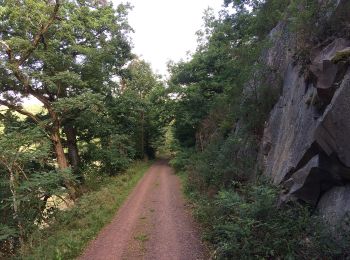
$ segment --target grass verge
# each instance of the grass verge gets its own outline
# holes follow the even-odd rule
[[[100,181],[96,190],[87,193],[82,196],[70,210],[64,211],[58,213],[55,221],[51,226],[32,235],[29,241],[19,257],[21,259],[73,259],[79,256],[87,245],[89,241],[93,239],[104,226],[111,221],[117,211],[149,167],[151,163],[143,162],[137,162],[124,173],[120,175],[112,177],[106,177]]]
[[[213,196],[209,196],[210,191],[201,192],[192,185],[186,173],[181,170],[178,174],[183,186],[183,191],[187,200],[191,205],[193,215],[200,225],[203,232],[203,239],[210,251],[211,259],[347,259],[349,241],[348,237],[343,236],[342,241],[334,239],[326,228],[320,218],[316,215],[312,215],[309,208],[296,202],[285,205],[279,209],[277,205],[279,190],[267,182],[261,180],[244,185],[236,183],[236,185],[229,188],[223,188]]]

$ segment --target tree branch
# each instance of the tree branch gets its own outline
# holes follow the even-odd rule
[[[2,40],[0,40],[0,44],[4,47],[6,52],[8,56],[9,61],[11,62],[13,61],[13,57],[12,50],[6,42]]]
[[[1,113],[0,114],[0,119],[3,120],[7,118]]]
[[[13,56],[12,50],[8,44],[4,41],[0,41],[0,43],[5,49],[8,56],[9,62],[14,65],[12,71],[17,79],[23,84],[24,88],[21,92],[24,94],[30,94],[39,100],[53,117],[57,117],[55,113],[52,109],[50,101],[46,97],[39,93],[34,90],[30,84],[30,79],[26,74],[21,71],[20,67],[30,56],[39,44],[43,35],[47,32],[49,28],[54,22],[57,18],[57,14],[59,10],[60,4],[60,0],[55,0],[55,4],[54,9],[48,21],[45,25],[42,25],[39,31],[35,36],[32,42],[31,47],[27,49],[17,62]],[[31,118],[36,122],[38,122],[36,117],[32,114],[27,111],[23,110],[21,107],[15,106],[7,102],[7,105],[3,104],[6,106],[17,111],[17,112],[25,115]],[[1,102],[6,102],[5,100]]]
[[[12,110],[14,110],[19,113],[28,117],[32,119],[35,123],[40,124],[40,120],[33,114],[25,110],[20,106],[12,104],[4,100],[0,100],[0,105],[3,105],[7,107]]]
[[[44,96],[33,89],[29,82],[29,80],[28,76],[23,73],[19,68],[20,67],[17,67],[13,69],[13,72],[17,79],[22,83],[24,87],[24,91],[19,91],[24,94],[29,94],[33,96],[39,100],[44,106],[48,111],[52,116],[54,112],[52,109],[50,101]]]
[[[55,6],[53,12],[50,17],[48,21],[45,25],[42,25],[40,30],[39,31],[35,36],[32,42],[32,46],[29,48],[27,50],[19,60],[18,59],[17,65],[20,66],[26,61],[39,44],[43,35],[47,32],[49,28],[57,18],[57,14],[59,9],[60,4],[60,0],[55,0]]]

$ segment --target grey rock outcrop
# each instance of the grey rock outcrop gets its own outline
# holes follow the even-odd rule
[[[270,146],[270,150],[265,152],[265,174],[271,177],[275,184],[280,184],[288,177],[291,172],[297,170],[297,166],[301,163],[304,156],[310,149],[313,142],[312,138],[317,124],[314,108],[309,108],[306,101],[314,90],[311,87],[307,88],[304,78],[299,76],[300,68],[290,64],[284,76],[283,91],[282,95],[272,111],[264,132],[263,147]]]
[[[289,193],[285,196],[284,200],[288,200],[291,195],[297,198],[299,198],[307,202],[312,205],[316,205],[318,201],[321,192],[325,190],[329,189],[334,181],[332,178],[331,174],[326,171],[322,165],[322,161],[321,155],[317,155],[311,159],[305,166],[294,173],[291,178],[286,181],[284,185],[288,190]]]
[[[338,53],[344,52],[344,50],[348,49],[350,45],[350,41],[342,38],[335,40],[319,52],[317,56],[313,59],[312,63],[309,68],[314,77],[317,81],[315,84],[317,91],[318,96],[324,103],[329,104],[333,96],[337,86],[335,83],[345,75],[342,72],[346,66],[344,64],[335,62],[334,61]]]
[[[330,156],[335,153],[341,162],[347,167],[350,167],[350,94],[350,70],[344,78],[341,87],[337,91],[333,98],[332,103],[328,107],[319,121],[315,131],[315,140],[326,154]],[[350,180],[350,176],[343,176]]]
[[[271,178],[275,184],[283,186],[285,192],[282,196],[282,200],[299,199],[319,208],[325,218],[329,218],[329,212],[338,211],[336,216],[341,216],[341,205],[346,203],[350,204],[350,188],[346,186],[350,179],[350,59],[350,40],[335,37],[319,47],[312,49],[311,62],[308,66],[309,76],[305,77],[293,59],[294,37],[289,31],[285,23],[281,22],[270,34],[272,47],[263,54],[264,63],[271,69],[275,70],[283,79],[281,96],[271,113],[265,127],[260,154],[261,161],[265,175]],[[340,0],[334,12],[335,14],[348,2]],[[350,206],[343,206],[345,212]]]

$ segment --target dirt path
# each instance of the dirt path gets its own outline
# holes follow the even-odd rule
[[[80,259],[106,260],[109,259],[149,259],[156,260],[160,259],[168,260],[177,259],[181,260],[202,259],[207,259],[204,246],[200,242],[199,234],[185,204],[184,200],[181,193],[179,178],[173,174],[172,170],[165,161],[159,161],[152,166],[145,175],[122,207],[121,207],[113,221],[103,229],[95,240],[91,242]]]

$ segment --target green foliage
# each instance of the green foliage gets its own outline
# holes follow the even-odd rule
[[[9,226],[2,223],[0,223],[0,241],[5,241],[10,239],[14,237],[18,237],[19,235],[17,230],[15,229],[17,228],[9,227]]]
[[[107,172],[111,175],[117,174],[119,172],[127,169],[132,162],[134,157],[135,151],[131,142],[129,136],[123,135],[118,135],[116,134],[109,136],[107,143],[101,142],[100,146],[90,146],[89,151],[91,158],[97,161],[101,162],[100,168],[101,172]]]
[[[105,110],[105,99],[115,94],[115,90],[118,86],[115,79],[121,76],[126,63],[132,59],[131,46],[128,34],[132,31],[127,21],[127,16],[130,6],[121,4],[115,8],[111,3],[101,3],[97,1],[26,1],[20,5],[15,1],[7,0],[2,2],[3,6],[0,15],[3,22],[1,24],[0,73],[3,80],[0,85],[2,96],[0,103],[10,109],[26,116],[47,131],[53,146],[59,169],[64,169],[68,167],[69,161],[75,173],[79,172],[80,157],[77,143],[81,132],[86,131],[86,125],[79,124],[79,117],[82,112],[86,115],[88,110],[93,110],[95,116],[101,110]],[[34,97],[42,103],[45,113],[39,116],[23,109],[23,97]],[[64,154],[64,144],[68,150],[68,159]]]
[[[110,91],[111,77],[117,75],[124,64],[131,58],[130,47],[127,36],[131,29],[127,23],[126,17],[129,6],[120,5],[116,10],[110,4],[104,5],[95,4],[91,1],[62,1],[58,11],[58,17],[64,17],[64,19],[56,20],[46,33],[28,61],[25,65],[30,78],[34,82],[32,87],[39,94],[51,95],[52,100],[79,95],[87,89],[99,92]],[[3,32],[0,39],[8,44],[14,56],[21,53],[31,45],[31,40],[27,35],[35,35],[37,30],[50,19],[54,6],[43,1],[27,1],[22,5],[18,5],[16,1],[8,0],[3,2],[3,9],[1,13]],[[13,85],[3,84],[3,91],[13,91],[18,94],[24,95],[22,84]],[[11,68],[10,61],[2,60],[2,66]],[[11,75],[2,75],[6,78],[16,81]],[[4,54],[7,49],[1,49]]]
[[[187,165],[189,164],[191,157],[192,154],[193,156],[194,150],[190,149],[185,149],[179,150],[181,149],[177,147],[176,155],[170,160],[170,165],[177,171],[181,171],[185,170]]]
[[[136,158],[143,159],[145,156],[152,159],[155,157],[155,152],[157,148],[157,142],[165,134],[162,130],[167,121],[165,108],[164,87],[158,75],[153,73],[149,64],[142,60],[134,59],[129,65],[125,72],[121,89],[121,94],[120,96],[121,102],[127,102],[129,106],[122,108],[120,104],[116,105],[123,111],[124,120],[126,119],[129,129],[128,135],[132,131],[135,144]],[[130,111],[124,111],[126,107]],[[129,114],[127,118],[124,117]]]
[[[332,1],[286,0],[226,0],[226,7],[217,19],[208,10],[204,19],[205,28],[197,33],[199,37],[199,46],[189,61],[170,64],[169,92],[174,97],[172,114],[174,119],[173,129],[175,156],[171,161],[174,168],[186,175],[186,192],[195,205],[195,214],[206,230],[206,239],[212,247],[213,259],[330,259],[337,258],[342,259],[347,253],[346,247],[331,237],[319,219],[311,215],[311,210],[296,203],[278,208],[278,191],[265,182],[257,181],[259,172],[256,164],[260,141],[268,115],[279,97],[281,80],[275,71],[270,70],[262,61],[269,45],[269,33],[279,22],[288,24],[297,41],[296,56],[302,57],[296,63],[308,65],[311,47],[330,36],[346,34],[339,24],[346,28],[344,15],[336,14],[341,17],[337,26],[330,14],[333,10]]]
[[[288,7],[288,24],[292,33],[295,33],[296,47],[294,56],[295,62],[302,66],[302,72],[307,72],[308,67],[311,63],[310,59],[312,50],[315,46],[323,46],[329,44],[328,40],[335,37],[342,38],[346,38],[350,36],[349,16],[344,13],[348,13],[350,6],[350,2],[342,3],[336,10],[337,1],[330,0],[320,1],[319,2],[310,0],[294,0]]]
[[[12,240],[15,245],[22,242],[33,232],[39,228],[39,223],[45,223],[48,219],[53,217],[56,210],[54,207],[46,207],[47,199],[54,194],[59,196],[66,192],[61,185],[65,182],[73,179],[69,172],[57,172],[52,165],[54,163],[50,158],[50,143],[47,139],[44,132],[36,127],[29,126],[23,127],[23,123],[17,122],[17,126],[15,126],[15,118],[8,114],[5,131],[0,137],[0,180],[1,190],[0,195],[1,201],[0,205],[1,209],[1,233],[0,246],[3,247],[1,251],[7,251],[11,254],[11,246],[7,248],[6,243]],[[10,120],[12,127],[8,126]]]
[[[136,92],[139,96],[141,98],[148,96],[154,87],[158,84],[156,75],[154,75],[151,68],[149,64],[144,61],[140,60],[133,60],[129,65],[125,73],[125,82],[128,91],[132,91]]]
[[[303,37],[303,40],[307,40],[311,41],[315,40],[315,37],[319,37],[321,33],[325,33],[324,32],[325,27],[328,22],[329,16],[334,10],[336,2],[332,0],[326,0],[321,2],[317,2],[309,0],[295,0],[288,6],[290,27],[294,31],[299,33],[298,37]],[[327,37],[327,35],[323,35],[322,37]]]
[[[212,246],[214,259],[325,259],[341,257],[341,251],[347,249],[338,241],[334,240],[317,217],[311,215],[309,209],[298,204],[286,205],[283,209],[276,207],[278,194],[276,189],[262,182],[243,186],[236,183],[234,188],[220,190],[214,198],[205,197],[188,188],[186,192],[195,205],[195,215],[200,221],[205,229],[205,238]]]
[[[183,147],[194,147],[196,143],[196,135],[203,128],[202,123],[209,118],[212,112],[224,107],[228,110],[217,123],[223,126],[229,122],[233,123],[239,119],[243,125],[256,135],[261,135],[261,129],[269,111],[276,101],[280,87],[273,86],[261,79],[266,78],[272,72],[266,71],[260,64],[261,53],[268,45],[266,38],[270,31],[278,22],[286,8],[287,1],[269,0],[271,1],[235,1],[233,7],[237,10],[232,14],[224,11],[219,19],[213,18],[211,12],[206,13],[204,30],[198,33],[200,46],[189,61],[170,65],[171,77],[169,83],[170,87],[168,91],[177,98],[173,100],[174,136]],[[253,86],[251,91],[242,91],[249,89],[249,85]],[[246,9],[247,5],[251,6],[251,12]]]
[[[277,101],[280,95],[280,86],[274,86],[264,85],[264,80],[265,79],[261,78],[261,84],[258,88],[253,90],[253,94],[244,99],[240,108],[240,112],[241,118],[244,117],[244,123],[245,131],[254,136],[258,139],[263,135],[264,124],[267,119],[270,112],[273,108]]]
[[[73,207],[67,210],[59,212],[48,228],[34,233],[29,237],[29,241],[22,250],[18,257],[22,259],[74,259],[80,255],[88,242],[96,236],[102,227],[106,225],[113,217],[118,209],[122,204],[149,166],[149,163],[140,162],[134,164],[124,173],[117,176],[101,178],[101,175],[97,172],[91,171],[87,177],[87,186],[90,190],[90,192],[82,196]]]
[[[162,128],[169,119],[167,112],[167,100],[163,84],[158,76],[153,73],[149,64],[136,58],[131,52],[131,44],[129,35],[132,30],[128,23],[127,15],[131,8],[129,4],[113,5],[111,1],[71,0],[49,1],[44,0],[32,1],[0,0],[0,75],[1,109],[8,108],[0,113],[2,135],[0,137],[0,218],[1,231],[0,250],[12,255],[18,248],[24,247],[32,233],[40,234],[39,226],[46,223],[52,225],[61,213],[56,205],[50,206],[47,201],[53,196],[65,197],[67,190],[72,200],[76,199],[92,183],[88,172],[93,171],[101,175],[99,180],[108,175],[116,175],[128,168],[135,159],[153,158],[165,133]],[[35,111],[25,106],[24,101],[28,97],[37,99],[41,104]],[[65,256],[64,252],[58,252],[57,258]],[[72,222],[75,215],[70,215]]]

